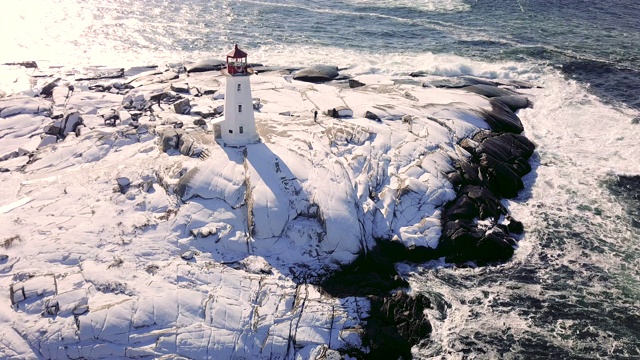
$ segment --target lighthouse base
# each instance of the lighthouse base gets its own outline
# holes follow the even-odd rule
[[[220,146],[232,148],[239,148],[246,147],[244,146],[260,143],[263,141],[259,138],[255,139],[257,140],[247,141],[249,142],[236,143],[226,142],[221,139],[216,139],[216,141]]]

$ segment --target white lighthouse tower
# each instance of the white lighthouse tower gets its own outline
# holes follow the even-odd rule
[[[224,116],[225,120],[221,123],[221,137],[225,146],[241,146],[256,142],[260,139],[257,132],[254,115],[250,83],[250,73],[247,66],[247,54],[238,48],[237,43],[233,50],[227,54],[226,58],[227,62],[227,68],[223,70],[226,80],[226,88],[224,110]]]

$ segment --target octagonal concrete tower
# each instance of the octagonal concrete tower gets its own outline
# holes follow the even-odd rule
[[[225,120],[221,123],[221,138],[225,146],[242,146],[259,141],[259,136],[257,132],[254,116],[250,83],[250,73],[247,63],[247,53],[241,50],[236,43],[233,50],[226,55],[227,67],[223,71],[226,78],[226,88],[224,110],[224,116]]]

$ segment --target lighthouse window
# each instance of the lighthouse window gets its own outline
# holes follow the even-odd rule
[[[237,91],[240,91],[241,89],[241,84],[238,84],[237,87]]]
[[[238,105],[238,112],[242,112],[242,105]]]
[[[229,129],[229,133],[233,133],[233,130],[231,129]]]
[[[239,133],[242,134],[243,134],[243,126],[240,126],[239,129]]]

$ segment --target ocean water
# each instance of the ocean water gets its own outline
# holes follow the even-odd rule
[[[524,179],[528,189],[507,203],[514,216],[525,224],[526,231],[512,260],[499,266],[460,268],[434,262],[417,266],[400,265],[415,290],[431,297],[434,307],[430,314],[434,330],[432,337],[415,349],[415,358],[563,358],[640,358],[640,103],[640,3],[636,0],[585,1],[519,0],[271,0],[259,1],[237,0],[24,0],[4,3],[0,18],[0,62],[33,60],[46,65],[86,66],[91,65],[128,66],[222,57],[236,42],[249,53],[250,61],[273,65],[307,65],[318,63],[338,65],[351,75],[374,74],[401,76],[419,70],[436,77],[470,75],[493,79],[506,78],[530,82],[539,87],[525,90],[536,106],[520,112],[527,136],[539,146],[533,161],[534,171]]]

